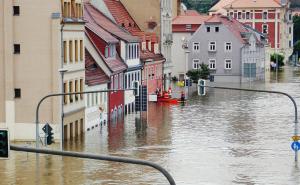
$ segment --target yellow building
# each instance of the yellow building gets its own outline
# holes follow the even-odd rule
[[[47,94],[61,92],[62,86],[61,77],[59,69],[64,69],[68,70],[64,75],[64,85],[66,92],[83,91],[85,78],[84,71],[84,22],[81,17],[82,17],[83,4],[82,0],[28,0],[24,1],[14,0],[2,0],[0,3],[0,128],[9,128],[11,140],[35,140],[35,119],[36,107],[40,99]],[[84,101],[83,96],[65,97],[64,108],[65,138],[69,138],[79,134],[83,131],[84,125]],[[41,128],[47,121],[53,128],[55,139],[61,139],[61,107],[62,101],[60,97],[47,99],[43,102],[40,109],[40,135],[44,136],[43,132]]]

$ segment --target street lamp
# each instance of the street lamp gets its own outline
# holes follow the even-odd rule
[[[64,136],[64,97],[66,96],[61,96],[61,137],[60,148],[63,152]],[[64,73],[65,73],[69,70],[62,68],[58,70],[60,72],[61,76],[61,93],[64,93]]]

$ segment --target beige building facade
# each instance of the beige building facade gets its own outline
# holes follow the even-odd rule
[[[19,1],[21,0],[4,0],[0,2],[0,128],[9,128],[11,140],[35,140],[35,119],[36,107],[39,101],[42,97],[52,93],[62,92],[61,76],[59,71],[62,67],[68,70],[63,77],[67,88],[67,92],[83,91],[85,78],[84,73],[84,23],[80,17],[82,16],[82,0],[49,0],[45,1],[35,0]],[[44,136],[42,129],[45,123],[49,123],[55,129],[53,130],[55,139],[61,139],[61,98],[57,97],[45,100],[40,107],[39,116],[40,120],[39,129],[40,136]],[[66,138],[77,135],[82,132],[81,124],[84,124],[84,98],[74,98],[73,103],[68,96],[64,106],[65,118]],[[72,123],[73,126],[68,126]]]
[[[164,85],[165,89],[168,89],[172,75],[172,48],[173,39],[172,34],[172,19],[176,17],[176,16],[180,14],[180,10],[181,0],[121,0],[122,3],[136,22],[140,28],[144,31],[151,32],[155,32],[160,39],[160,48],[162,53],[166,60],[164,64]]]

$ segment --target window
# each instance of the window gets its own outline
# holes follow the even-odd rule
[[[263,15],[262,14],[263,19],[266,19],[264,20],[268,19],[268,12],[264,12],[262,13]]]
[[[73,61],[73,42],[71,41],[69,41],[69,58],[71,64]]]
[[[194,51],[199,51],[200,47],[200,44],[198,43],[193,43],[193,47]]]
[[[225,51],[227,52],[231,52],[232,50],[232,43],[230,42],[226,42],[225,45]]]
[[[226,59],[225,62],[225,69],[231,69],[232,67],[232,61],[230,59]]]
[[[66,93],[67,93],[67,84],[68,83],[64,82],[64,86],[63,89],[64,87],[63,92]],[[67,104],[67,95],[64,95],[64,104]]]
[[[267,24],[263,24],[262,27],[262,33],[267,34],[268,34],[268,25]]]
[[[249,77],[247,78],[251,77],[249,78],[255,78],[256,76],[256,63],[244,63],[244,77]]]
[[[290,12],[289,17],[290,22],[292,19],[292,14]]]
[[[212,69],[216,69],[216,60],[214,59],[210,59],[209,62],[209,68]]]
[[[75,62],[78,62],[78,42],[79,41],[75,40]]]
[[[69,93],[72,93],[73,91],[73,83],[71,80],[69,83]],[[71,103],[73,102],[73,95],[69,95],[70,104]]]
[[[13,6],[13,15],[15,16],[19,16],[20,14],[20,7],[18,6]]]
[[[109,52],[109,57],[115,57],[116,49],[115,45],[114,44],[109,46],[109,50],[110,54]]]
[[[80,92],[83,92],[83,87],[84,83],[83,85],[83,79],[80,79]],[[83,99],[83,94],[80,94],[80,99]]]
[[[75,92],[77,93],[78,91],[78,80],[75,80]],[[78,95],[79,94],[75,94],[75,101],[78,101],[79,97],[78,99]]]
[[[105,48],[105,57],[108,58],[109,54],[109,47],[107,45]]]
[[[193,62],[193,69],[199,69],[200,67],[200,60],[198,59],[194,59]]]
[[[20,54],[20,44],[14,44],[14,54]]]
[[[209,51],[216,51],[216,42],[210,42],[209,45]]]
[[[210,33],[210,27],[206,27],[208,33],[209,31]]]
[[[238,19],[241,19],[242,17],[242,13],[240,12],[238,12]]]
[[[289,34],[293,33],[292,32],[292,28],[290,26],[289,28]]]
[[[17,98],[21,98],[21,89],[20,88],[16,88],[14,89],[15,95],[14,97]]]
[[[80,40],[80,61],[83,61],[83,40]]]
[[[215,27],[215,32],[219,32],[219,27]]]
[[[246,19],[250,19],[250,12],[246,12]]]
[[[63,16],[66,17],[68,17],[68,3],[66,2],[64,2],[63,12]]]
[[[191,30],[192,29],[192,25],[191,24],[187,24],[186,26],[186,30]]]
[[[75,0],[71,0],[71,16],[74,17],[75,17],[75,11],[76,9],[75,4]]]
[[[289,40],[289,47],[292,47],[292,40]]]
[[[64,57],[64,62],[66,65],[67,61],[67,44],[65,40],[63,43],[64,50],[64,54],[63,59]]]

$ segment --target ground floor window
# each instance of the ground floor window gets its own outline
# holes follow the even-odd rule
[[[242,76],[250,78],[255,78],[256,76],[256,63],[244,63],[244,75]]]

